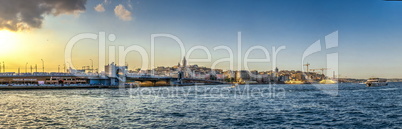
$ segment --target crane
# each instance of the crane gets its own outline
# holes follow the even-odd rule
[[[324,77],[322,77],[320,78],[323,79],[325,77],[324,72],[324,70],[327,70],[331,68],[322,68],[318,69],[312,69],[310,70],[314,72],[316,70],[321,70],[321,73]]]

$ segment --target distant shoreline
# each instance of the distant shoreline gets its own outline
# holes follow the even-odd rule
[[[114,86],[96,85],[93,85],[89,86],[0,86],[0,90],[14,90],[12,89],[19,90],[23,90],[28,89],[26,90],[33,89],[97,89],[95,88],[102,89],[115,89],[120,87],[118,86]],[[226,84],[194,84],[172,85],[167,85],[149,86],[129,86],[125,86],[125,88],[130,88],[147,87],[161,87],[180,86],[194,86],[199,85],[197,86],[210,85],[233,85],[229,83]],[[297,85],[295,84],[271,84],[274,85]],[[270,85],[268,84],[246,84],[249,85]],[[238,84],[241,85],[247,85],[245,84]],[[324,83],[323,85],[325,85]]]
[[[90,86],[0,86],[0,90],[7,90],[18,89],[22,90],[27,89],[96,89],[94,88],[103,89],[113,89],[120,88],[119,86],[115,86],[99,85],[92,85]],[[146,87],[164,87],[173,86],[171,85],[160,85],[156,86],[126,86],[123,88],[129,88]],[[182,85],[172,85],[175,86],[194,86],[198,84],[196,84],[191,85],[189,84],[186,84]],[[200,85],[215,85],[213,84],[199,84]]]
[[[0,90],[15,89],[22,89],[20,90],[29,89],[80,89],[97,88],[113,88],[108,86],[92,85],[94,86],[0,86]]]

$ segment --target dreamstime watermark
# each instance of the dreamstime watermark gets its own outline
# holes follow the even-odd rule
[[[245,70],[250,71],[249,63],[262,63],[271,64],[273,72],[277,66],[277,58],[280,52],[286,49],[287,46],[271,47],[271,53],[266,47],[259,45],[249,47],[244,53],[242,43],[242,32],[237,32],[237,48],[233,48],[229,46],[223,45],[213,47],[213,51],[224,51],[229,55],[226,57],[218,58],[213,61],[211,51],[208,47],[201,45],[192,46],[190,49],[186,50],[185,45],[179,37],[171,34],[151,34],[150,39],[150,51],[140,45],[134,44],[130,46],[116,45],[106,45],[106,39],[109,42],[114,42],[117,37],[113,34],[106,35],[105,31],[97,33],[85,33],[79,34],[71,38],[67,44],[65,50],[65,62],[71,69],[75,69],[72,59],[72,53],[74,46],[81,40],[87,39],[92,40],[98,40],[98,61],[99,71],[105,71],[104,66],[113,62],[120,64],[125,64],[128,53],[132,52],[136,52],[142,57],[136,61],[141,63],[141,69],[143,70],[152,69],[152,74],[154,73],[153,69],[155,68],[156,50],[157,44],[156,39],[161,38],[166,38],[173,39],[178,46],[177,50],[180,52],[180,57],[186,57],[188,63],[211,63],[211,69],[216,69],[217,64],[225,63],[229,63],[227,68],[232,71],[236,71]],[[323,51],[321,48],[321,43],[319,39],[318,41],[312,44],[306,49],[302,55],[301,66],[303,75],[309,79],[309,71],[304,70],[303,64],[306,64],[305,59],[310,56],[318,52]],[[334,52],[326,55],[326,62],[327,68],[331,68],[331,72],[334,72],[338,74],[338,53]],[[325,39],[325,50],[338,47],[338,30],[324,37]],[[311,84],[325,93],[335,96],[338,95],[338,84],[329,85]],[[189,57],[197,50],[200,50],[207,55],[206,58],[193,58]],[[250,53],[260,50],[265,58],[256,59],[254,58],[250,58]],[[210,89],[210,91],[218,91],[223,93],[229,89],[221,89]],[[254,73],[248,72],[250,78],[256,78],[258,75]],[[194,75],[195,73],[189,69],[185,69],[185,72],[190,75]],[[252,88],[253,94],[257,91],[267,91],[264,89],[258,89]],[[175,95],[160,94],[159,97]],[[121,81],[125,82],[125,79],[119,78],[121,76],[116,76]],[[162,90],[167,87],[157,87]],[[219,94],[218,96],[223,97],[224,94]],[[237,67],[235,70],[235,58]],[[327,69],[327,75],[331,75]],[[147,88],[138,88],[144,90]],[[237,50],[235,54],[233,50]],[[108,57],[108,61],[106,61],[106,57]],[[155,89],[150,90],[155,92]],[[140,92],[147,92],[145,91],[137,91]],[[118,54],[116,56],[116,49]],[[285,92],[284,88],[282,91]]]

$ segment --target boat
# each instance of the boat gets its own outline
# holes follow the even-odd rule
[[[337,82],[333,80],[329,79],[324,79],[320,81],[319,84],[336,84]]]
[[[365,83],[367,86],[368,87],[380,86],[384,86],[388,85],[387,79],[379,78],[369,78]]]
[[[305,84],[305,82],[304,81],[294,80],[288,80],[290,81],[285,81],[285,84]]]

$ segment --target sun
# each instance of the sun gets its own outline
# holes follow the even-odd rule
[[[5,30],[0,30],[0,56],[7,56],[7,54],[10,54],[17,49],[17,45],[19,40],[20,40],[17,33]]]

